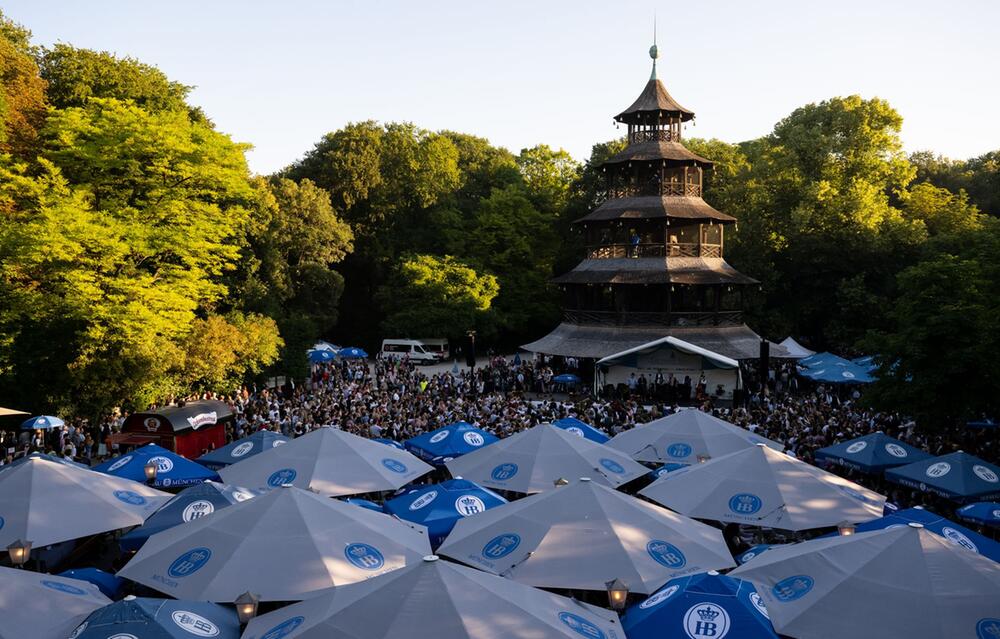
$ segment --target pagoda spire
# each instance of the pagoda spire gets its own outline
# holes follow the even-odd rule
[[[653,44],[649,50],[649,54],[653,61],[652,66],[652,70],[650,80],[654,81],[659,79],[658,78],[656,62],[660,55],[657,45],[656,22],[656,17],[654,12],[654,25]]]

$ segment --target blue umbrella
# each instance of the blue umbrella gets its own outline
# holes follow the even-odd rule
[[[874,356],[868,355],[870,356],[864,356],[852,359],[851,362],[856,365],[869,372],[869,373],[873,371],[878,367],[874,360]]]
[[[336,357],[337,353],[333,351],[323,349],[321,350],[312,350],[308,352],[308,358],[311,364],[321,363],[333,361]]]
[[[580,378],[576,375],[572,374],[561,374],[554,377],[553,381],[559,384],[576,384],[580,382]]]
[[[499,441],[497,437],[464,421],[460,421],[406,440],[403,444],[407,450],[430,463],[439,466],[457,457],[480,449],[485,446]]]
[[[986,429],[1000,427],[1000,421],[990,418],[983,418],[983,419],[967,422],[966,425],[969,428]]]
[[[140,526],[128,532],[120,538],[119,543],[122,550],[131,551],[138,550],[151,535],[207,515],[236,503],[244,501],[262,493],[262,490],[242,488],[220,483],[208,481],[184,489],[161,507]]]
[[[881,433],[877,432],[817,450],[814,457],[818,461],[824,461],[868,473],[880,473],[889,468],[903,465],[931,458],[931,454]]]
[[[960,451],[947,455],[930,458],[886,471],[885,476],[890,481],[926,492],[930,492],[962,503],[976,501],[987,501],[1000,498],[1000,468],[972,455]]]
[[[196,637],[211,637],[215,639],[240,639],[239,620],[234,609],[213,603],[164,599],[128,597],[124,600],[116,602],[95,611],[72,633],[73,639],[189,639]]]
[[[64,571],[58,574],[60,576],[86,581],[95,585],[107,597],[113,599],[119,595],[124,585],[126,580],[99,569],[91,567],[72,569]]]
[[[741,565],[773,548],[782,546],[779,544],[760,544],[754,546],[735,557],[737,563]]]
[[[125,455],[114,458],[94,467],[93,470],[115,476],[142,482],[146,482],[144,467],[149,462],[156,462],[158,469],[157,476],[152,485],[156,487],[181,487],[201,483],[207,480],[219,480],[216,472],[154,444],[148,444]]]
[[[665,637],[686,637],[710,639],[714,637],[732,637],[740,639],[777,639],[763,602],[750,582],[722,575],[712,571],[671,580],[665,586],[642,602],[629,607],[621,619],[623,628],[628,639],[661,639]]]
[[[1000,527],[1000,503],[994,502],[977,502],[958,509],[957,513],[959,517],[965,520],[979,524]]]
[[[241,439],[199,457],[196,461],[210,469],[216,470],[249,458],[287,442],[289,438],[277,432],[266,430],[261,430]]]
[[[356,347],[347,347],[340,350],[337,354],[340,357],[344,359],[365,359],[369,356],[363,349]]]
[[[991,540],[967,528],[925,509],[917,507],[898,511],[896,513],[856,525],[856,532],[864,532],[902,526],[915,522],[920,524],[926,529],[946,539],[954,544],[976,552],[995,561],[1000,562],[1000,543]],[[833,536],[838,533],[832,533],[824,536]]]
[[[668,462],[651,471],[648,476],[654,479],[654,480],[666,474],[689,466],[689,464],[681,462]]]
[[[394,440],[386,438],[374,438],[373,441],[402,450],[405,450],[405,447],[400,443]]]
[[[26,462],[30,459],[35,458],[43,459],[48,461],[85,469],[90,470],[90,467],[84,464],[68,459],[62,457],[58,457],[36,452],[34,452],[16,459],[7,466],[8,468],[16,466]]]
[[[401,519],[427,526],[432,547],[438,546],[451,531],[458,520],[507,503],[505,499],[490,490],[464,479],[452,479],[441,483],[422,487],[385,502],[385,512],[395,515]]]
[[[43,415],[30,418],[21,423],[21,430],[49,429],[62,427],[64,424],[63,420],[54,416]]]
[[[608,442],[610,438],[602,431],[574,417],[569,417],[554,421],[553,425],[564,430],[566,430],[591,441],[602,444]]]
[[[366,499],[353,497],[349,497],[342,500],[347,503],[378,512],[383,513],[385,512],[382,506],[372,501]]]

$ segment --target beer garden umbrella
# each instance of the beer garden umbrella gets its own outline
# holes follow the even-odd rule
[[[440,466],[453,459],[482,448],[499,440],[495,435],[465,422],[461,421],[418,435],[403,442],[405,449],[427,462],[436,466]]]
[[[95,585],[80,580],[5,567],[0,567],[0,639],[66,639],[81,622],[93,611],[112,602]]]
[[[156,444],[148,444],[126,454],[106,461],[94,467],[94,471],[139,482],[146,481],[145,466],[151,463],[156,465],[157,473],[151,485],[164,488],[189,486],[202,483],[207,480],[219,480],[218,474],[196,462],[187,459]]]
[[[453,479],[444,482],[415,489],[386,502],[384,508],[385,512],[401,518],[427,527],[432,547],[437,547],[451,531],[459,519],[475,515],[509,502],[490,490],[464,479]]]
[[[887,469],[931,458],[929,453],[888,436],[880,431],[817,450],[814,455],[817,462],[825,462],[868,473],[879,474]]]
[[[93,612],[71,635],[72,639],[188,639],[211,637],[217,639],[240,639],[240,624],[235,610],[212,603],[201,601],[183,601],[129,596]]]
[[[250,458],[264,451],[287,443],[291,438],[276,432],[268,430],[260,430],[248,436],[200,456],[196,461],[208,468],[218,470],[224,467]]]
[[[925,492],[929,492],[962,503],[977,501],[986,501],[1000,497],[1000,468],[975,456],[960,451],[951,454],[930,458],[886,471],[885,476],[889,481]]]
[[[1000,503],[994,502],[979,502],[964,506],[957,511],[959,518],[975,523],[989,526],[1000,527]]]
[[[604,432],[590,425],[575,417],[569,417],[560,419],[554,421],[552,425],[599,444],[606,444],[610,439]]]

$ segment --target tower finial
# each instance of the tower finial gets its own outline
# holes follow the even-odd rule
[[[649,50],[649,54],[653,61],[652,73],[649,79],[653,80],[657,79],[656,61],[659,57],[659,53],[657,45],[656,28],[656,15],[654,10],[654,40],[653,44]]]

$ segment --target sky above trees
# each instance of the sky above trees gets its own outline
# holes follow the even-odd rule
[[[648,75],[652,14],[658,12],[662,76],[675,97],[698,114],[697,127],[688,127],[687,135],[741,142],[769,133],[774,123],[799,106],[840,94],[885,98],[904,118],[902,138],[906,152],[928,149],[955,158],[968,158],[992,151],[1000,137],[1000,122],[991,111],[1000,98],[1000,85],[984,77],[984,68],[1000,58],[1000,40],[994,37],[1000,4],[991,0],[810,3],[780,0],[757,3],[726,1],[685,5],[651,0],[615,3],[588,1],[476,3],[462,2],[325,2],[310,0],[281,4],[259,1],[140,3],[124,1],[7,0],[3,10],[12,19],[31,26],[35,43],[50,46],[59,41],[130,56],[161,68],[174,82],[194,86],[187,101],[209,113],[218,129],[256,147],[247,155],[251,170],[266,175],[295,161],[322,135],[357,120],[410,121],[427,130],[451,129],[478,135],[515,152],[541,143],[568,150],[578,161],[586,160],[593,144],[616,136],[610,118],[634,98]]]

